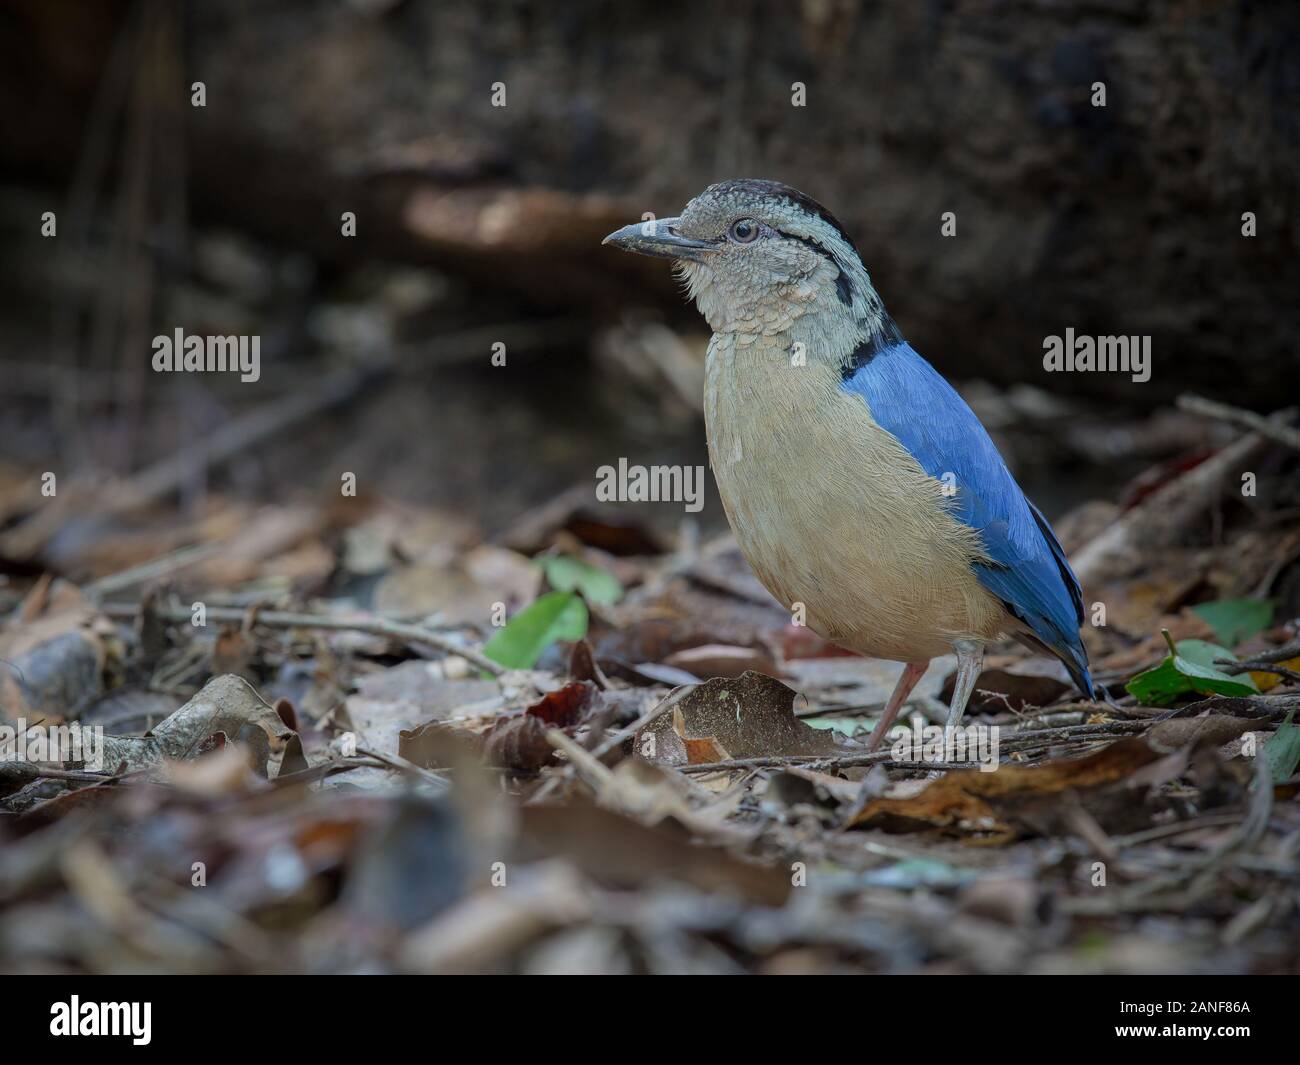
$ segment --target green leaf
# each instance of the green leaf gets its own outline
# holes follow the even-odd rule
[[[1241,598],[1204,603],[1193,606],[1192,610],[1212,627],[1216,637],[1221,643],[1231,647],[1267,629],[1272,624],[1275,608],[1273,600],[1248,598]]]
[[[1172,652],[1159,665],[1132,678],[1125,687],[1142,705],[1169,706],[1184,694],[1244,696],[1258,693],[1258,688],[1248,674],[1230,676],[1214,665],[1214,660],[1220,658],[1235,661],[1235,657],[1227,648],[1201,640],[1183,640],[1174,645],[1166,629],[1164,634]]]
[[[542,596],[517,614],[487,642],[483,654],[509,669],[528,669],[533,667],[547,647],[557,641],[577,641],[585,636],[588,624],[588,613],[585,603],[572,591],[556,591]]]
[[[1176,654],[1193,664],[1218,672],[1223,672],[1216,664],[1217,659],[1236,661],[1236,655],[1227,647],[1199,639],[1188,639],[1177,642],[1176,647]]]
[[[1264,752],[1269,760],[1273,783],[1280,783],[1291,778],[1300,764],[1300,726],[1291,723],[1295,713],[1292,709],[1273,736],[1265,743]]]
[[[606,570],[572,557],[550,555],[537,558],[537,562],[542,568],[551,587],[562,592],[579,591],[588,602],[606,605],[614,604],[622,597],[624,590],[618,579]]]

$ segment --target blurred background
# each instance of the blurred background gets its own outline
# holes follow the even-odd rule
[[[360,490],[453,509],[486,534],[498,534],[528,508],[592,480],[604,462],[705,462],[699,398],[706,330],[663,266],[600,248],[601,236],[647,211],[670,215],[710,182],[739,175],[783,179],[827,204],[854,234],[886,303],[913,344],[963,389],[1030,492],[1052,517],[1088,496],[1112,496],[1143,467],[1206,446],[1207,424],[1171,408],[1186,389],[1268,412],[1295,392],[1300,136],[1300,28],[1292,3],[871,3],[840,0],[698,4],[277,0],[8,0],[0,6],[0,163],[0,477],[31,486],[34,470],[96,485],[122,482],[193,509],[214,489],[248,501],[335,493],[342,471],[356,472]],[[180,327],[190,334],[260,334],[263,372],[255,385],[210,375],[152,373],[150,339]],[[1042,338],[1064,332],[1152,336],[1153,375],[1141,385],[1122,374],[1045,374]],[[0,544],[11,559],[40,542],[47,562],[75,563],[84,528]],[[681,520],[674,506],[644,508],[651,523]],[[8,525],[32,499],[4,492]],[[956,213],[956,239],[939,234],[944,211]],[[56,212],[57,237],[41,235],[45,211]],[[791,106],[794,82],[806,86],[806,107]],[[1243,212],[1254,214],[1257,236],[1242,237]],[[356,213],[355,237],[342,235],[344,211]],[[492,366],[493,344],[506,345],[506,367]],[[722,522],[711,491],[706,525]]]

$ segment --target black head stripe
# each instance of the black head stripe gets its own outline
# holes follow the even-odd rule
[[[782,198],[794,204],[804,211],[821,219],[833,228],[851,249],[857,254],[857,248],[838,219],[825,207],[799,190],[779,182],[760,179],[737,179],[721,183],[716,187],[720,193],[735,191],[751,196]]]
[[[835,266],[838,272],[835,284],[838,298],[847,307],[851,307],[854,289],[847,270],[838,257],[827,248],[811,239],[782,231],[781,235],[786,238],[797,241],[823,257]]]

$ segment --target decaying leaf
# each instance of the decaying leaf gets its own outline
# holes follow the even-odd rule
[[[402,735],[447,718],[463,716],[480,704],[498,706],[500,693],[496,683],[476,679],[448,680],[434,662],[412,661],[357,679],[358,694],[346,698],[346,713],[337,720],[355,735],[357,746],[385,753],[401,752]],[[416,758],[417,764],[428,764]]]
[[[1235,717],[1223,714],[1208,714],[1200,717],[1174,718],[1156,723],[1146,734],[1146,741],[1155,751],[1166,752],[1193,745],[1222,746],[1258,725],[1252,719]]]
[[[732,756],[714,736],[694,738],[683,735],[684,727],[681,717],[680,708],[673,708],[674,730],[681,736],[686,753],[688,764],[705,764],[729,760]]]
[[[253,771],[249,749],[239,744],[229,744],[222,742],[205,751],[196,759],[164,762],[163,776],[168,783],[192,795],[212,797],[234,794],[253,789],[259,780]]]
[[[574,642],[570,656],[569,673],[574,680],[589,680],[602,690],[606,690],[610,687],[608,679],[596,661],[592,647],[588,640],[584,639]]]
[[[398,754],[418,765],[431,768],[459,764],[464,760],[483,760],[504,768],[531,772],[556,761],[556,752],[545,736],[550,728],[571,729],[595,719],[604,709],[606,697],[591,681],[576,681],[547,693],[521,713],[497,717],[481,733],[430,721],[400,732]]]
[[[274,707],[264,701],[248,682],[232,674],[214,677],[191,699],[143,737],[103,737],[103,766],[110,771],[133,771],[151,766],[165,759],[183,759],[193,757],[204,740],[215,733],[224,733],[227,737],[247,743],[254,753],[256,769],[265,775],[268,755],[281,752],[294,731],[287,727]]]
[[[746,672],[736,679],[717,678],[707,681],[688,693],[674,708],[673,715],[662,717],[644,730],[654,737],[652,760],[666,764],[694,764],[721,759],[715,756],[721,752],[731,759],[778,755],[809,755],[830,754],[839,748],[835,736],[828,731],[813,729],[793,715],[794,690],[778,681],[760,673]],[[639,740],[638,747],[644,751],[648,747]]]
[[[400,731],[397,751],[400,757],[424,768],[456,767],[481,762],[483,754],[483,738],[475,733],[440,722],[431,722]]]
[[[1017,830],[1003,812],[1018,799],[1092,790],[1120,782],[1161,756],[1141,739],[1122,740],[1082,758],[1061,759],[1037,766],[1001,765],[996,772],[950,771],[917,794],[906,798],[882,798],[871,801],[849,821],[849,826],[881,827],[901,832],[923,827],[958,828],[983,835],[988,842],[1005,842],[1015,837]]]

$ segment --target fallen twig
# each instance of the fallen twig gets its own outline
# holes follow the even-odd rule
[[[1227,673],[1235,675],[1245,672],[1265,672],[1280,676],[1296,684],[1300,684],[1300,673],[1279,664],[1300,657],[1300,641],[1295,641],[1282,647],[1254,654],[1248,659],[1235,660],[1227,659],[1215,659],[1213,663]]]
[[[1183,410],[1246,428],[1260,435],[1294,449],[1300,450],[1300,431],[1285,424],[1280,420],[1287,412],[1278,412],[1268,418],[1252,411],[1232,406],[1191,394],[1185,394],[1177,398],[1177,406]]]
[[[1078,742],[1116,739],[1145,732],[1153,722],[1147,720],[1078,725],[1013,733],[1000,737],[999,749],[1013,751],[1065,742]],[[875,752],[840,756],[829,758],[813,755],[779,756],[731,760],[676,767],[685,774],[756,768],[776,768],[795,765],[819,769],[845,768],[891,761],[892,753],[886,748]]]
[[[219,551],[221,545],[216,542],[185,547],[147,562],[107,576],[84,586],[83,593],[92,598],[98,598],[174,572],[211,557]]]
[[[68,770],[22,761],[0,761],[0,784],[11,790],[15,790],[38,779],[51,779],[82,783],[98,784],[111,783],[121,779],[119,775],[102,773],[85,770]]]
[[[459,643],[450,637],[413,625],[402,624],[371,617],[335,617],[315,614],[262,611],[255,614],[253,622],[271,628],[297,628],[342,631],[353,631],[426,645],[463,658],[494,676],[499,676],[506,672],[505,668],[474,649]],[[208,620],[229,623],[244,623],[249,617],[249,611],[241,608],[211,606],[207,608]],[[182,606],[159,605],[149,608],[160,618],[171,623],[185,623],[191,620],[191,610]],[[133,619],[142,609],[135,604],[107,603],[100,608],[109,617]]]
[[[675,705],[690,691],[694,689],[695,685],[682,685],[670,692],[667,696],[629,725],[609,735],[590,752],[590,757],[599,760],[636,732],[656,720]],[[559,772],[552,776],[529,798],[528,804],[537,803],[549,796],[558,786],[561,780],[572,774],[575,765],[571,760],[570,764],[565,765]]]
[[[1137,565],[1145,550],[1165,543],[1194,524],[1194,520],[1220,496],[1230,479],[1234,479],[1266,447],[1262,434],[1249,434],[1226,446],[1186,473],[1160,488],[1140,504],[1121,516],[1075,554],[1071,561],[1077,577],[1086,588],[1092,582],[1124,575]]]
[[[399,755],[380,752],[368,748],[356,747],[357,755],[375,760],[388,768],[414,775],[430,783],[437,784],[445,788],[449,783],[446,778]]]

